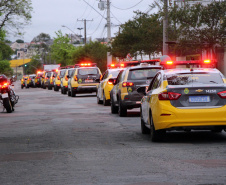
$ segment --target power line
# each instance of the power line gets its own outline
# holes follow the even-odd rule
[[[117,9],[122,10],[127,10],[131,9],[135,7],[143,1],[144,0],[140,0],[139,2],[131,7],[123,9],[115,6],[111,3],[111,6]]]
[[[95,33],[99,27],[103,19],[104,17],[105,19],[104,15],[106,11],[105,9],[103,16],[102,14],[101,17],[102,15],[102,19],[101,19],[99,24],[95,30],[95,31],[88,35],[91,35]]]
[[[100,12],[99,12],[88,3],[84,0],[83,1],[88,5],[100,15],[104,18],[101,14]]]
[[[113,15],[112,11],[110,11],[112,15],[118,22],[122,24],[122,22],[118,20],[114,14]]]

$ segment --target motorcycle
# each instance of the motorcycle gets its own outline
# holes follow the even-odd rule
[[[0,84],[0,103],[3,105],[4,109],[2,110],[6,109],[7,113],[10,113],[14,111],[14,107],[17,102],[18,102],[19,98],[19,96],[15,94],[15,93],[11,86],[15,86],[12,84],[7,82],[3,82],[5,83]]]

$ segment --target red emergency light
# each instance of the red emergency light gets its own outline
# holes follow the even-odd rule
[[[96,67],[96,63],[92,63],[88,62],[90,63],[84,62],[86,63],[75,64],[74,66],[75,68],[82,67]]]

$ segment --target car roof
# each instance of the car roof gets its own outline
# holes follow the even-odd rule
[[[141,65],[129,67],[125,68],[125,70],[130,69],[128,70],[135,69],[139,69],[146,68],[144,69],[149,68],[157,68],[162,69],[162,66],[156,65],[152,65],[148,64],[147,66],[139,66]]]
[[[183,69],[177,68],[179,69],[169,69],[163,70],[165,74],[169,74],[182,73],[193,73],[191,72],[195,73],[193,72],[198,73],[204,73],[202,72],[211,73],[220,73],[220,71],[214,68],[190,68],[192,69],[188,68]]]
[[[110,72],[117,71],[121,71],[123,69],[119,68],[115,68],[113,69],[106,69]]]

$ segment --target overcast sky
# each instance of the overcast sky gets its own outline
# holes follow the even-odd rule
[[[63,34],[68,33],[66,34],[72,33],[69,29],[80,35],[80,32],[77,28],[84,28],[84,25],[83,21],[77,21],[83,19],[92,20],[94,21],[87,21],[87,37],[100,38],[107,37],[107,29],[103,27],[106,25],[106,20],[101,16],[102,14],[106,18],[106,12],[99,10],[98,6],[99,0],[32,0],[33,11],[32,14],[32,23],[24,29],[25,34],[21,37],[13,37],[11,34],[8,38],[12,41],[14,41],[18,39],[22,39],[26,42],[30,42],[33,38],[41,33],[45,33],[49,34],[52,38],[56,36],[55,33],[56,31],[61,30]],[[113,37],[118,30],[119,29],[117,25],[122,24],[131,19],[132,19],[135,14],[132,12],[139,10],[144,12],[148,10],[149,6],[154,0],[111,0],[111,23],[117,26],[112,26],[112,31],[111,36]],[[84,38],[84,29],[81,32],[81,33]],[[67,26],[70,29],[61,26],[63,25]],[[87,5],[88,2],[91,6]],[[100,14],[96,13],[97,10]]]

